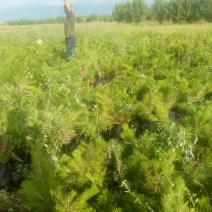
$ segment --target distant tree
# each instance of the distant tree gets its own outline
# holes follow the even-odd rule
[[[169,13],[171,20],[175,23],[177,22],[178,23],[183,21],[184,20],[186,19],[183,17],[183,0],[171,0],[169,6],[170,6],[169,9],[170,9]]]
[[[171,18],[173,22],[183,22],[181,21],[190,22],[196,22],[202,19],[204,19],[207,21],[212,21],[212,9],[211,11],[212,5],[212,0],[171,0],[170,3],[170,11],[169,11]]]
[[[139,22],[145,19],[147,15],[148,10],[148,6],[145,4],[144,0],[134,0],[131,2],[132,1],[127,1],[124,3],[119,4],[115,6],[113,13],[113,17],[115,21],[120,22]]]
[[[155,19],[159,21],[161,23],[168,19],[169,19],[168,16],[168,2],[165,0],[155,0],[152,6],[152,13],[153,19]]]
[[[162,22],[166,20],[171,20],[175,23],[190,22],[188,23],[196,22],[202,19],[203,19],[210,22],[212,21],[212,9],[211,11],[212,5],[212,0],[154,0],[154,2],[151,7],[151,19],[154,19],[160,22]]]
[[[183,17],[184,21],[189,22],[195,22],[201,19],[202,19],[200,12],[200,8],[202,3],[201,0],[183,0],[182,7],[183,5]]]
[[[125,4],[123,3],[121,4],[115,5],[115,8],[113,12],[113,17],[115,21],[120,22],[124,21],[124,10]]]
[[[133,20],[133,13],[134,11],[133,6],[131,2],[127,1],[125,4],[124,11],[123,16],[124,14],[123,18],[124,16],[124,21],[127,22],[132,22]]]
[[[148,8],[144,1],[145,0],[133,0],[132,4],[133,8],[133,21],[135,22],[139,22],[145,19],[147,14]]]
[[[199,16],[201,19],[205,19],[207,21],[212,22],[212,0],[195,0],[197,1],[196,6],[198,8],[198,12]]]
[[[110,22],[114,21],[113,16],[111,15],[103,15],[99,16],[99,21],[104,22]]]

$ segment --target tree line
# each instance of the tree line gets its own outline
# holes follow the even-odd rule
[[[113,22],[111,21],[130,23],[137,23],[148,20],[155,21],[162,23],[165,21],[171,21],[174,23],[192,23],[204,20],[208,22],[212,22],[212,0],[155,0],[150,6],[143,0],[134,0],[130,1],[128,0],[116,5],[115,6],[111,15],[99,15],[93,14],[86,16],[76,16],[76,23],[99,22]],[[64,17],[59,17],[57,18],[51,18],[39,20],[26,20],[10,21],[6,23],[13,25],[39,24],[45,24],[64,23]]]
[[[165,21],[171,21],[174,23],[181,23],[185,22],[189,23],[196,22],[202,20],[209,21],[207,22],[212,22],[212,0],[154,0],[153,4],[149,6],[144,0],[134,0],[128,1],[116,5],[113,11],[113,17],[115,21],[120,22],[125,22],[129,23],[134,22],[140,22],[146,20],[155,20],[161,23]]]
[[[51,18],[36,20],[23,19],[12,21],[8,21],[7,24],[12,25],[25,25],[42,24],[47,24],[64,23],[64,17],[58,17],[56,18]],[[110,15],[102,15],[90,14],[92,15],[84,16],[76,16],[76,22],[79,23],[96,22],[110,22],[114,21],[112,14]]]

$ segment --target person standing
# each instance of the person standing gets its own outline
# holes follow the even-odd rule
[[[66,14],[65,22],[64,27],[65,38],[66,50],[66,59],[69,60],[73,55],[74,57],[74,50],[76,41],[75,38],[75,16],[72,10],[72,5],[67,1],[69,0],[64,0],[64,11]]]

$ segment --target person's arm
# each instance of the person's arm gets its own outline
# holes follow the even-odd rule
[[[69,2],[67,1],[69,0],[64,0],[65,4],[66,7],[69,12],[71,11],[71,6]]]

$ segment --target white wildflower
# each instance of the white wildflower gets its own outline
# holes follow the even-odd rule
[[[42,45],[43,44],[43,40],[39,39],[36,40],[38,41],[36,41],[38,45]]]
[[[142,74],[141,73],[141,78],[145,79],[146,77],[146,75]]]

